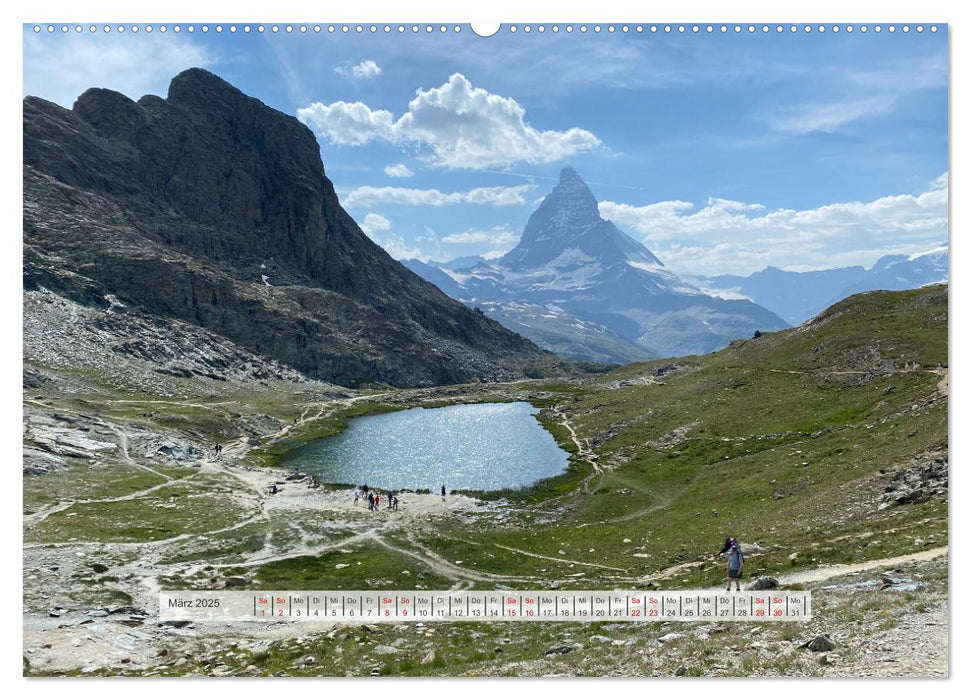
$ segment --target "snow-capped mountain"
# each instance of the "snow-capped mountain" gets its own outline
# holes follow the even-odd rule
[[[404,261],[414,271],[470,305],[480,305],[487,315],[516,326],[516,330],[544,347],[563,352],[568,347],[568,357],[628,362],[634,359],[705,353],[721,348],[735,338],[750,337],[756,330],[769,331],[788,327],[784,320],[748,299],[725,299],[707,294],[667,269],[649,249],[600,216],[597,199],[574,169],[567,167],[561,172],[558,184],[529,218],[518,245],[497,261],[473,260],[472,264],[436,263],[430,266],[448,275],[450,283],[412,261]],[[608,343],[589,344],[591,330]],[[545,307],[549,314],[536,312]]]
[[[948,281],[948,246],[946,242],[930,250],[909,255],[898,254],[881,257],[871,268],[857,266],[802,272],[787,271],[774,267],[769,267],[745,277],[732,275],[693,278],[689,280],[710,294],[750,299],[774,312],[792,324],[797,325],[814,316],[835,302],[856,293],[875,290],[905,290]]]

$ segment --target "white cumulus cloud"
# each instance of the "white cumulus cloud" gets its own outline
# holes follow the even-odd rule
[[[371,110],[365,103],[339,101],[331,104],[314,103],[308,107],[298,109],[297,114],[299,119],[310,126],[318,135],[335,144],[358,146],[366,144],[373,140],[388,140],[394,128],[394,118],[391,112],[384,110]]]
[[[387,251],[391,257],[397,260],[410,259],[427,259],[419,248],[407,245],[403,237],[397,234],[390,234],[377,243]]]
[[[338,74],[359,79],[370,79],[376,77],[381,74],[382,70],[378,64],[372,60],[364,60],[359,63],[351,66],[344,65],[339,66],[334,69]]]
[[[542,163],[559,161],[576,153],[600,147],[601,142],[592,132],[576,127],[563,131],[537,129],[526,121],[525,109],[513,98],[501,96],[473,86],[465,76],[456,72],[441,86],[426,90],[419,89],[406,112],[396,119],[388,110],[374,110],[360,102],[315,103],[297,110],[298,117],[320,136],[335,144],[362,145],[373,140],[381,140],[400,145],[416,145],[423,149],[433,165],[453,169],[478,169],[507,166],[517,162]]]
[[[601,214],[629,232],[640,234],[645,243],[669,266],[679,271],[702,274],[734,273],[745,274],[770,266],[806,269],[858,264],[870,266],[881,254],[909,252],[947,240],[948,233],[948,178],[946,173],[935,179],[922,193],[886,196],[866,202],[839,202],[805,210],[787,209],[769,210],[762,205],[712,198],[700,210],[688,201],[668,201],[639,206],[609,201],[599,203]]]
[[[387,203],[403,205],[413,205],[442,206],[460,204],[473,204],[499,206],[521,205],[525,202],[523,195],[533,185],[520,185],[509,187],[500,186],[474,188],[469,191],[445,193],[435,189],[419,189],[396,187],[382,187],[364,186],[351,190],[343,199],[344,207],[364,207],[379,203]]]
[[[400,178],[407,178],[412,177],[414,173],[404,164],[387,165],[384,169],[385,174],[391,177]]]
[[[391,222],[385,217],[379,214],[371,212],[367,214],[360,226],[372,239],[376,233],[390,230],[391,226]]]

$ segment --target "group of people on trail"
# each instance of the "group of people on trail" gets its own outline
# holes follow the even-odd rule
[[[367,502],[369,510],[375,511],[380,509],[381,502],[381,498],[380,494],[372,489],[365,483],[360,490],[355,489],[354,494],[354,505],[357,506],[359,501],[363,496]],[[386,508],[390,510],[398,511],[399,500],[392,490],[385,497]]]
[[[214,450],[214,457],[218,459],[221,455],[222,454],[223,446],[220,444],[216,444]]]
[[[909,361],[905,363],[904,371],[920,371],[922,368],[919,362],[915,361]],[[943,376],[945,368],[942,362],[938,362],[936,368],[936,373]]]
[[[744,561],[744,555],[741,549],[739,542],[736,538],[728,537],[718,555],[727,554],[727,591],[731,590],[733,581],[735,582],[736,590],[741,591],[740,583],[742,576],[742,572]]]

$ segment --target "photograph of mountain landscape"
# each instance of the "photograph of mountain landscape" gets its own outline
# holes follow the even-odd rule
[[[32,24],[23,25],[23,675],[31,677],[406,677],[945,677],[949,675],[948,26],[913,24],[798,25],[505,24],[477,33],[470,25]]]

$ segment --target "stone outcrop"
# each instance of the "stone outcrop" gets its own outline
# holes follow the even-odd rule
[[[366,236],[341,206],[324,169],[315,137],[300,121],[270,108],[206,71],[191,68],[172,79],[167,98],[148,95],[136,102],[114,91],[92,88],[80,96],[71,111],[33,96],[24,99],[24,285],[27,290],[46,289],[84,305],[190,323],[226,338],[249,352],[268,357],[314,378],[350,386],[383,383],[402,387],[541,376],[566,366],[525,339],[455,301],[396,262]],[[136,337],[129,350],[145,353]]]

